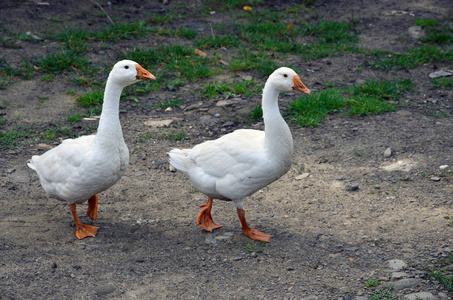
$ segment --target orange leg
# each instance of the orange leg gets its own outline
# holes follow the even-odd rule
[[[83,239],[83,238],[91,236],[91,237],[95,237],[98,230],[98,227],[82,224],[79,219],[76,212],[76,204],[71,204],[70,207],[72,213],[76,224],[76,237],[79,239]]]
[[[214,224],[211,214],[213,199],[209,197],[207,203],[200,206],[200,207],[204,208],[199,212],[197,219],[197,224],[206,230],[211,232],[213,230],[221,227],[222,226],[215,223]]]
[[[247,222],[246,223],[245,214],[245,210],[237,208],[237,213],[239,218],[242,225],[242,229],[245,235],[254,240],[256,240],[264,242],[269,242],[272,236],[255,229],[251,229]]]
[[[88,200],[88,205],[87,216],[89,216],[94,222],[97,218],[98,206],[98,196],[97,194],[93,196]]]

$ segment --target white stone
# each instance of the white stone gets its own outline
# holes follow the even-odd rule
[[[438,70],[440,71],[433,72],[428,75],[430,79],[431,78],[435,78],[444,77],[453,76],[453,71],[451,70],[446,70],[448,71],[442,70]]]
[[[421,26],[412,26],[408,28],[408,32],[411,37],[416,40],[417,40],[424,36],[426,34]]]
[[[388,148],[384,151],[384,157],[387,158],[388,158],[392,156],[392,151],[390,147]]]
[[[403,269],[407,267],[407,265],[404,261],[397,259],[393,259],[388,262],[390,268],[394,269],[395,270],[399,270]]]
[[[394,272],[391,274],[391,278],[394,279],[398,279],[410,277],[408,276],[410,275],[404,272]]]
[[[216,105],[216,106],[220,107],[224,107],[229,106],[233,104],[231,101],[227,100],[221,100],[217,102]]]
[[[419,293],[415,293],[409,294],[404,296],[404,299],[411,300],[438,300],[439,298],[435,296],[430,292],[417,292]]]
[[[167,127],[174,122],[172,121],[174,120],[148,120],[147,122],[146,120],[144,124],[151,127],[157,127],[155,128],[162,127]]]
[[[395,171],[399,171],[410,172],[413,168],[417,166],[417,162],[409,160],[400,160],[395,163],[385,166],[382,167],[383,170],[390,172]]]
[[[442,170],[449,168],[448,167],[450,166],[448,165],[442,165],[438,167]]]

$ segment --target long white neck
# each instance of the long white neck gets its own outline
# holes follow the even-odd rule
[[[279,92],[270,84],[266,82],[263,92],[263,100],[262,102],[263,116],[265,127],[265,146],[267,151],[282,156],[286,156],[292,159],[293,147],[293,141],[290,129],[281,115],[278,105],[278,100]]]
[[[106,86],[104,94],[104,98],[101,115],[97,132],[96,137],[96,141],[101,145],[109,147],[113,143],[115,143],[119,140],[123,140],[121,125],[119,119],[119,102],[123,87],[113,83],[111,80],[107,80]]]

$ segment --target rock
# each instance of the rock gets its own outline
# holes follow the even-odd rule
[[[408,28],[408,32],[411,38],[417,40],[425,36],[425,33],[422,27],[420,26],[412,26]]]
[[[360,186],[352,184],[348,184],[346,188],[348,191],[356,191],[360,188],[358,187]]]
[[[306,178],[309,177],[310,174],[308,173],[304,173],[295,177],[296,180],[301,180]]]
[[[441,180],[441,178],[436,176],[432,176],[430,179],[433,181],[437,181],[436,182]]]
[[[368,300],[370,299],[366,296],[357,296],[356,295],[355,300]]]
[[[419,279],[411,278],[405,278],[407,279],[402,279],[398,281],[394,282],[386,282],[382,284],[382,288],[388,288],[393,287],[394,292],[395,291],[399,291],[402,290],[406,288],[412,288],[417,286],[423,280]]]
[[[36,35],[29,31],[25,33],[27,34],[26,35],[36,40],[42,40],[44,39]]]
[[[438,295],[439,296],[441,300],[447,300],[448,299],[448,295],[442,292],[439,292]]]
[[[169,167],[169,171],[172,172],[176,172],[176,168],[172,165],[170,163]]]
[[[171,112],[172,111],[172,107],[167,107],[165,110],[165,112]]]
[[[94,288],[95,292],[99,295],[106,295],[115,291],[115,286],[114,286],[110,284],[101,284]]]
[[[404,272],[394,272],[391,274],[391,278],[394,279],[400,279],[409,277],[409,274],[408,274]]]
[[[438,300],[439,298],[435,296],[430,292],[417,292],[419,293],[415,293],[409,294],[404,296],[404,299],[411,300]]]
[[[233,104],[232,101],[228,100],[221,100],[217,102],[216,105],[216,106],[220,107],[224,107],[229,106]]]
[[[391,164],[389,165],[381,167],[386,171],[390,172],[395,171],[399,171],[410,172],[413,168],[417,166],[417,162],[408,160],[401,160]]]
[[[217,240],[216,237],[212,236],[207,238],[206,237],[205,243],[209,244],[213,244],[213,245],[217,244]]]
[[[237,261],[242,260],[242,257],[240,256],[238,256],[234,258],[233,261]]]
[[[407,267],[407,265],[404,261],[397,259],[393,259],[388,262],[390,268],[394,269],[395,270],[399,270],[403,269]]]
[[[390,147],[388,148],[384,151],[384,158],[388,158],[392,156],[392,151]]]
[[[448,165],[442,165],[438,167],[442,170],[449,168],[448,167],[450,166]]]
[[[212,126],[216,124],[217,122],[216,120],[209,115],[205,115],[200,117],[199,121],[201,125],[207,125]]]
[[[446,70],[448,71],[442,70],[438,70],[440,71],[433,72],[428,75],[430,79],[431,78],[435,78],[444,77],[453,76],[453,71],[451,70]]]
[[[148,126],[157,128],[162,127],[167,127],[173,123],[173,120],[148,120],[147,122],[146,120],[144,124]]]

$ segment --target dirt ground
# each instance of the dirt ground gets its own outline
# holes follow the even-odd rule
[[[188,147],[242,127],[243,123],[223,124],[241,117],[259,103],[259,97],[241,97],[243,101],[222,109],[217,123],[200,124],[200,119],[214,108],[216,101],[205,101],[199,108],[188,110],[190,106],[203,101],[190,91],[207,82],[191,83],[173,91],[166,90],[141,97],[140,103],[121,103],[121,121],[126,142],[132,158],[127,173],[116,185],[99,195],[99,216],[95,224],[100,228],[96,238],[76,239],[74,223],[68,206],[48,197],[40,185],[37,175],[25,165],[32,155],[45,152],[45,147],[34,144],[0,151],[0,299],[311,299],[369,299],[378,289],[400,281],[389,268],[389,260],[398,259],[408,264],[404,272],[417,283],[392,292],[399,297],[417,292],[427,292],[440,299],[452,299],[453,295],[427,275],[426,267],[453,253],[452,224],[452,178],[445,175],[453,163],[452,137],[453,117],[434,118],[433,113],[440,111],[451,113],[453,106],[453,91],[432,88],[428,73],[451,66],[427,64],[410,70],[379,71],[366,67],[360,73],[356,68],[364,65],[367,57],[355,53],[306,62],[294,56],[287,58],[313,93],[322,90],[325,82],[353,83],[359,80],[409,78],[417,85],[402,101],[408,105],[394,112],[360,118],[335,115],[315,128],[300,128],[291,124],[295,153],[293,167],[282,178],[246,199],[245,207],[250,225],[274,236],[266,245],[249,240],[242,234],[234,205],[228,202],[214,201],[213,218],[222,228],[210,234],[195,224],[197,214],[206,197],[196,190],[183,172],[170,172],[166,153],[173,147]],[[409,37],[408,28],[414,25],[414,18],[445,18],[453,15],[451,0],[363,1],[315,1],[315,8],[307,18],[345,21],[353,17],[361,22],[360,43],[365,48],[399,52],[418,43]],[[65,118],[75,108],[74,97],[66,94],[69,83],[58,76],[51,84],[36,76],[29,80],[22,80],[0,91],[0,103],[7,101],[13,104],[0,110],[5,119],[44,128]],[[4,1],[0,6],[0,19],[10,31],[19,34],[31,31],[38,36],[53,26],[89,25],[94,30],[106,25],[105,17],[95,13],[96,6],[89,1],[49,1],[49,5],[38,5],[36,1]],[[126,21],[144,18],[146,13],[168,10],[178,1],[170,1],[166,4],[156,1],[126,1],[127,10],[119,10],[120,1],[101,2],[111,17]],[[24,42],[20,48],[0,48],[0,55],[14,66],[27,57],[42,56],[55,45]],[[144,125],[150,119],[156,120],[173,119],[172,129],[187,132],[185,140],[151,139],[141,142],[138,137],[161,130]],[[210,22],[221,22],[226,13],[218,12],[215,17],[197,14],[201,6],[199,1],[188,1],[195,14],[190,25],[209,29]],[[170,111],[152,110],[149,105],[175,98],[185,98],[184,106]],[[117,61],[114,50],[102,55],[95,49],[87,55],[94,63]],[[144,39],[118,42],[115,47],[128,47],[128,43],[155,45],[165,42],[163,38],[155,40]],[[266,1],[271,9],[282,10],[291,5],[290,1]],[[289,93],[280,99],[283,109],[299,95]],[[87,206],[79,205],[79,213],[83,223],[92,224],[83,213]],[[380,280],[380,287],[365,287],[370,280]],[[49,96],[43,106],[36,98],[41,95]],[[254,122],[247,127],[262,129],[264,124]],[[391,147],[392,155],[384,159],[384,150]],[[56,25],[50,20],[56,16],[64,22]],[[438,167],[450,165],[443,171]]]

